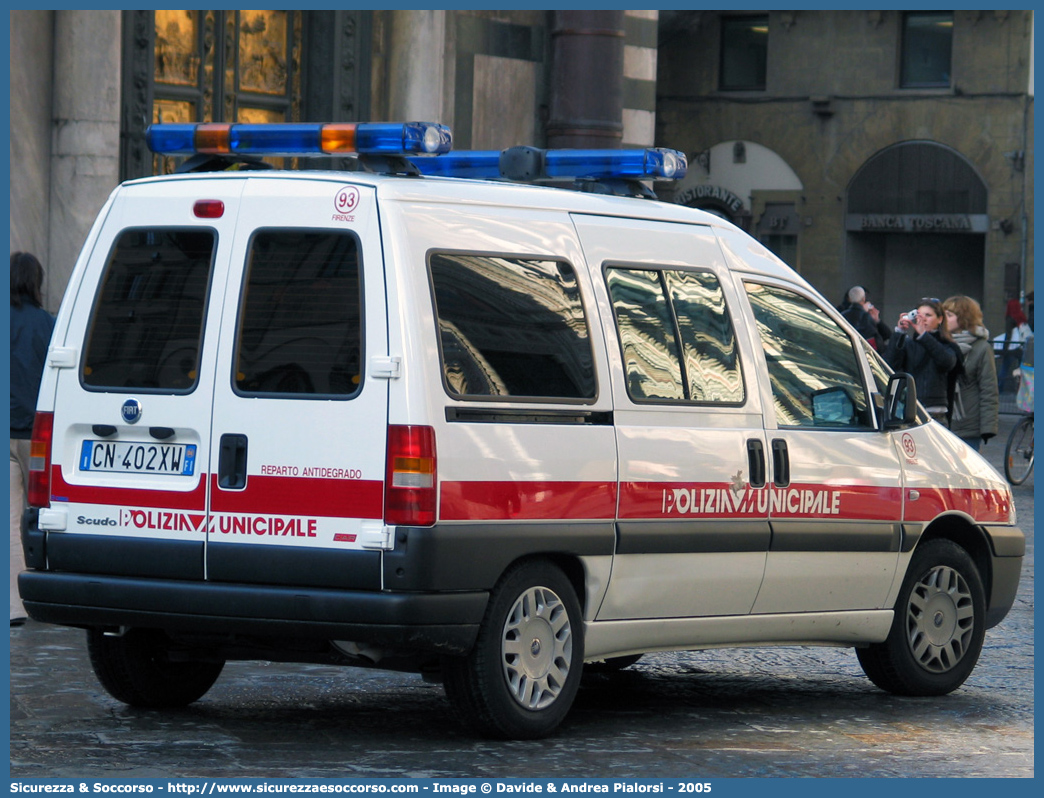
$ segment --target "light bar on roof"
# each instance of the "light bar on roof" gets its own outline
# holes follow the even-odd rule
[[[418,157],[409,159],[424,175],[479,178],[502,178],[499,165],[501,152],[496,150],[482,151],[468,151],[464,150],[431,157]]]
[[[570,178],[679,179],[685,176],[687,169],[687,160],[685,155],[679,151],[661,148],[648,148],[629,150],[547,150],[545,154],[545,170],[549,178]]]
[[[584,150],[556,149],[542,150],[526,147],[518,147],[500,151],[457,151],[431,158],[412,158],[411,160],[424,175],[520,180],[588,179],[679,179],[685,176],[687,169],[687,159],[683,152],[661,148],[621,150]]]
[[[390,155],[447,153],[451,149],[452,135],[448,127],[434,123],[414,122],[410,123],[354,123],[332,124],[302,123],[252,124],[205,123],[193,124],[155,124],[146,129],[146,143],[153,152],[168,155],[188,155],[203,154],[289,157],[311,155],[383,154]]]

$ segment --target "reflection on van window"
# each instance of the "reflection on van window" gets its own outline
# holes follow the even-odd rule
[[[873,427],[873,421],[859,366],[859,355],[848,335],[820,308],[804,297],[777,287],[748,283],[746,287],[766,357],[772,388],[777,422],[781,426],[820,427]]]
[[[440,335],[443,372],[450,393],[464,397],[485,396],[578,399],[594,399],[596,387],[589,331],[574,270],[567,262],[502,256],[434,252],[430,257],[430,269]]]
[[[883,395],[886,391],[890,373],[890,369],[885,362],[880,354],[864,339],[860,342],[863,348],[865,357],[869,365],[874,382],[874,387],[878,393]]]
[[[352,234],[305,231],[265,230],[255,234],[251,246],[236,344],[235,390],[243,394],[333,396],[349,396],[359,391],[361,378],[362,315],[360,301],[360,276],[357,242]]]
[[[670,400],[712,404],[742,404],[745,396],[740,362],[733,328],[719,284],[713,274],[693,271],[611,268],[606,273],[623,353],[629,397],[638,401]]]
[[[214,231],[197,229],[138,229],[123,231],[114,246],[103,277],[101,291],[89,327],[81,378],[87,388],[190,392],[197,383],[205,312],[215,240]]]

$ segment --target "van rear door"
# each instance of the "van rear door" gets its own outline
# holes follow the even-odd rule
[[[214,214],[216,207],[235,209],[242,185],[240,181],[188,180],[163,183],[145,182],[124,187],[116,196],[79,281],[69,286],[69,321],[57,328],[49,359],[55,378],[50,509],[47,513],[49,567],[82,572],[195,579],[202,578],[206,516],[206,479],[209,469],[210,409],[217,336],[207,330],[208,322],[217,318],[224,281],[227,248],[231,245],[234,213]],[[211,212],[201,214],[199,200],[210,202]]]
[[[388,399],[387,342],[383,268],[374,189],[332,181],[259,177],[249,180],[243,196],[231,256],[231,274],[222,316],[214,390],[213,430],[209,444],[212,462],[207,579],[242,583],[380,589],[380,550],[384,546],[383,493]]]

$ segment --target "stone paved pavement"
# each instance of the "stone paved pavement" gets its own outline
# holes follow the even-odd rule
[[[481,741],[463,735],[453,721],[441,688],[415,676],[355,669],[259,662],[230,662],[215,687],[200,701],[183,711],[156,713],[131,709],[108,697],[94,679],[86,660],[82,632],[34,623],[11,631],[11,777],[121,778],[360,777],[669,777],[692,778],[810,776],[1034,776],[1033,697],[1033,477],[1015,491],[1017,509],[1029,542],[1017,604],[1005,622],[988,633],[981,661],[964,687],[948,697],[904,700],[876,690],[863,676],[850,649],[791,648],[650,655],[629,670],[613,676],[587,675],[575,706],[559,735],[538,743]],[[999,466],[1006,432],[1015,418],[1003,416],[1005,429],[984,453]]]

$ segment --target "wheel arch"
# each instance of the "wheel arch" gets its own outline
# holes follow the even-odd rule
[[[508,572],[526,562],[535,561],[546,561],[556,566],[562,571],[573,588],[581,609],[581,614],[585,613],[591,600],[586,584],[586,570],[578,555],[555,551],[529,553],[519,557],[512,561],[502,572],[501,577]]]
[[[954,514],[948,514],[935,519],[924,531],[919,538],[917,546],[936,539],[947,539],[964,549],[970,556],[978,572],[983,585],[988,611],[993,579],[992,551],[989,541],[981,528],[966,516]]]

